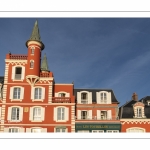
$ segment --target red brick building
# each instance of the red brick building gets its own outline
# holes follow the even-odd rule
[[[75,97],[73,96],[74,84],[59,84],[55,83],[53,73],[48,69],[48,65],[46,55],[44,57],[41,64],[41,54],[45,47],[43,43],[40,38],[39,30],[37,21],[36,20],[30,39],[26,43],[27,51],[27,55],[23,55],[13,54],[10,53],[6,55],[5,64],[5,72],[4,79],[2,76],[0,83],[1,88],[0,105],[0,114],[1,118],[0,127],[0,132],[75,132]]]
[[[138,101],[138,97],[136,93],[133,93],[132,99],[125,104],[119,108],[119,116],[121,124],[121,132],[150,132],[150,96],[147,96],[139,100]]]

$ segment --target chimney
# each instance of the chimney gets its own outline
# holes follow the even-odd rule
[[[135,93],[133,93],[132,98],[132,100],[138,101],[138,95]]]

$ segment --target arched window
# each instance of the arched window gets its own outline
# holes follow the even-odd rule
[[[133,127],[135,128],[129,128],[125,131],[127,132],[132,133],[144,133],[145,131],[145,129],[143,128]]]
[[[57,96],[61,97],[65,97],[67,95],[64,93],[59,93],[59,95]]]
[[[32,60],[30,63],[30,68],[34,68],[34,62]]]
[[[87,104],[88,102],[88,94],[86,93],[81,93],[81,103],[83,104]]]

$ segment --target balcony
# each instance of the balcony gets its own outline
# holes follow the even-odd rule
[[[93,117],[87,116],[83,116],[79,117],[75,116],[75,120],[92,120],[103,121],[107,120],[105,121],[112,120],[119,120],[119,117],[103,118],[100,118],[96,116],[91,116]]]
[[[49,77],[53,77],[53,76],[52,72],[41,72],[40,75],[40,77],[44,78],[43,77],[45,78]]]
[[[53,97],[52,99],[52,103],[71,103],[71,98],[67,97]]]

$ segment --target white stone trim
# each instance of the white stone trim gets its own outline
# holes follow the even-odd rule
[[[64,126],[57,126],[54,128],[54,132],[57,133],[63,133],[61,132],[56,132],[56,129],[58,128],[62,129],[65,129],[65,132],[68,132],[68,128],[66,126],[62,127]]]
[[[96,98],[97,104],[105,104],[101,102],[101,98],[100,95],[101,93],[105,93],[106,95],[107,100],[106,98],[106,104],[111,104],[111,92],[105,91],[98,91],[100,92],[96,92]],[[105,100],[104,101],[105,103]]]
[[[26,128],[26,133],[33,133],[31,132],[32,130],[33,129],[41,129],[42,134],[43,133],[47,133],[47,128],[37,127],[33,127],[29,128]],[[38,133],[38,132],[37,131],[37,133]]]
[[[146,129],[145,128],[137,127],[130,127],[132,128],[128,128],[127,127],[126,132],[130,133],[130,130],[143,130],[143,132],[146,132]],[[133,133],[132,131],[131,133]],[[140,131],[140,133],[141,133],[141,132]]]
[[[56,93],[55,92],[55,97],[59,97],[59,94],[64,93],[65,95],[65,97],[70,97],[70,93],[64,91],[60,91]]]
[[[77,103],[80,104],[84,104],[82,103],[81,102],[81,95],[82,93],[86,93],[88,97],[87,100],[87,104],[92,104],[92,92],[86,91],[79,91],[81,92],[77,92]]]

